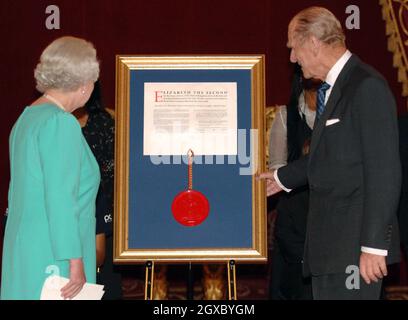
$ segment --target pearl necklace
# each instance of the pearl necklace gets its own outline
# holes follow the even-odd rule
[[[55,98],[47,94],[43,94],[43,96],[52,102],[56,105],[61,109],[65,111],[66,111],[66,110],[62,104]]]

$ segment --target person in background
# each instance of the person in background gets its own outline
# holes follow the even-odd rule
[[[79,293],[86,282],[95,283],[96,279],[95,252],[95,202],[100,180],[98,165],[81,132],[79,124],[71,113],[85,104],[90,97],[99,74],[99,65],[95,49],[92,44],[82,39],[71,37],[63,37],[55,40],[44,50],[35,71],[36,87],[43,95],[24,109],[14,125],[9,138],[10,158],[10,181],[8,197],[8,211],[3,250],[1,288],[1,300],[39,300],[44,282],[49,275],[57,275],[68,278],[70,282],[61,289],[61,296],[65,299],[72,299]]]
[[[114,147],[115,123],[110,113],[104,107],[102,102],[100,81],[95,83],[95,87],[90,98],[83,108],[78,109],[75,114],[82,128],[82,132],[96,159],[99,165],[100,170],[101,180],[96,202],[96,252],[98,272],[97,275],[97,283],[105,286],[104,300],[117,300],[122,298],[121,275],[117,269],[113,264],[113,214],[114,192]]]
[[[308,200],[309,194],[307,186],[303,186],[288,194],[281,194],[277,206],[277,216],[275,224],[275,243],[272,262],[273,266],[270,287],[270,298],[274,300],[278,299],[289,300],[312,300],[312,295],[310,278],[304,278],[302,274],[302,264],[306,230],[307,215],[309,202]],[[278,107],[271,129],[269,147],[269,170],[275,170],[306,155],[309,150],[310,140],[315,120],[316,108],[316,90],[320,81],[304,79],[300,68],[296,66],[294,78],[292,82],[291,97],[288,106],[282,106]]]

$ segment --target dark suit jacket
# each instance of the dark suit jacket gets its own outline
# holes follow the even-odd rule
[[[408,259],[408,115],[404,115],[406,116],[399,117],[399,124],[400,146],[400,153],[402,169],[402,185],[401,194],[398,213],[399,223],[399,227],[401,238],[401,243],[403,246]]]
[[[335,83],[323,114],[314,127],[309,155],[278,170],[278,176],[283,185],[292,189],[308,183],[310,190],[310,198],[305,251],[305,264],[313,275],[320,275],[334,273],[343,273],[348,265],[358,265],[362,246],[388,250],[387,264],[399,261],[399,237],[396,213],[399,199],[401,184],[401,169],[399,155],[397,118],[395,101],[386,82],[380,74],[353,55],[345,65]],[[326,126],[327,119],[339,119],[340,121],[330,126]]]

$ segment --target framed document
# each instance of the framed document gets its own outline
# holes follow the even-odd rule
[[[138,56],[118,55],[116,59],[116,118],[114,263],[140,263],[148,261],[167,262],[221,262],[231,260],[243,262],[265,262],[267,258],[266,197],[263,182],[255,181],[254,174],[265,170],[264,130],[265,126],[264,69],[264,55],[226,56]]]

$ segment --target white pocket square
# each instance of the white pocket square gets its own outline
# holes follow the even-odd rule
[[[338,119],[330,119],[326,121],[326,126],[329,126],[339,122],[341,121]]]

